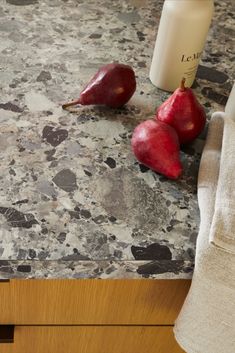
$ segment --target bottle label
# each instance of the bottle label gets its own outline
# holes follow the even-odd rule
[[[195,76],[195,72],[197,71],[198,65],[198,64],[195,65],[186,69],[188,70],[183,73],[184,77],[189,79]]]
[[[181,58],[181,62],[191,62],[195,60],[198,60],[200,57],[202,53],[203,52],[199,52],[195,53],[191,55],[188,56],[188,55],[183,54]]]
[[[181,57],[181,63],[183,63],[185,67],[185,71],[183,74],[185,78],[189,79],[193,79],[197,70],[200,57],[202,53],[202,50],[201,52],[197,52],[190,55],[183,54]]]

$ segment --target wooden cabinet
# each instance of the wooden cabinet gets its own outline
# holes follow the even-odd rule
[[[74,353],[174,353],[183,352],[179,347],[174,339],[173,332],[173,325],[189,289],[190,281],[186,280],[90,280],[14,280],[4,283],[0,283],[0,323],[6,325],[15,324],[14,343],[0,343],[0,353]]]
[[[128,326],[126,327],[118,326],[31,326],[15,326],[15,334],[14,343],[6,344],[1,344],[0,349],[1,353],[115,353],[181,353],[183,352],[176,343],[173,336],[172,327],[165,326],[161,327],[154,326],[152,327]]]

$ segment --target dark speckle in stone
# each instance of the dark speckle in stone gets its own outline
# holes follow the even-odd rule
[[[100,215],[92,219],[96,224],[101,224],[106,221],[106,217],[104,215]]]
[[[6,110],[9,111],[16,112],[18,113],[23,112],[23,109],[22,109],[16,105],[11,103],[12,102],[8,102],[6,103],[0,103],[0,109]]]
[[[112,169],[116,167],[116,162],[113,158],[109,157],[104,161],[111,169]]]
[[[15,171],[11,168],[10,170],[9,168],[9,174],[15,176],[16,176],[16,175]]]
[[[173,225],[169,225],[171,226],[167,226],[166,229],[168,232],[172,231],[173,227]]]
[[[116,267],[115,269],[115,266],[110,266],[112,267],[107,268],[105,272],[106,274],[110,274],[115,271]]]
[[[102,37],[102,34],[96,33],[92,33],[89,37],[89,38],[94,39],[98,39]]]
[[[49,168],[53,168],[57,166],[58,165],[58,161],[54,160],[52,160],[51,165],[50,163]]]
[[[31,176],[34,181],[38,181],[36,180],[38,179],[36,175],[32,174],[31,175]]]
[[[81,216],[87,219],[89,219],[91,216],[91,214],[89,210],[82,209],[80,212]]]
[[[137,63],[138,67],[143,68],[147,67],[146,66],[146,62],[142,61]]]
[[[59,236],[58,234],[57,239],[61,245],[65,240],[66,238],[66,233],[65,232],[61,232],[60,234],[59,232]]]
[[[206,102],[205,104],[204,102],[204,106],[208,108],[212,107],[211,106],[211,103],[210,102]]]
[[[132,41],[126,38],[122,38],[117,41],[122,44],[123,43],[130,42]]]
[[[228,12],[227,14],[233,18],[235,18],[235,14],[232,12]]]
[[[74,219],[80,219],[80,213],[76,211],[68,211],[71,218],[72,219],[76,218]]]
[[[38,0],[6,0],[6,2],[13,5],[22,6],[34,4],[38,3]]]
[[[44,260],[48,257],[49,253],[49,251],[43,251],[39,252],[38,256],[39,260]]]
[[[37,78],[36,81],[39,82],[44,82],[52,79],[51,75],[49,71],[41,71],[41,72]]]
[[[225,105],[227,101],[228,97],[215,91],[210,87],[204,87],[202,90],[202,95],[212,100],[221,105]]]
[[[123,31],[123,28],[112,28],[108,31],[113,34],[119,33]]]
[[[98,274],[100,273],[100,269],[98,268],[97,268],[93,270],[93,273]]]
[[[159,261],[155,261],[139,266],[137,270],[138,273],[143,275],[148,274],[160,274],[169,272],[173,273],[178,274],[183,271],[184,263],[184,261],[180,260],[170,260],[172,261],[166,260],[163,260]]]
[[[131,249],[133,255],[136,261],[137,260],[171,260],[172,258],[172,254],[170,250],[167,246],[158,244],[159,243],[155,243],[145,247],[147,248],[142,247],[132,246]]]
[[[183,267],[183,272],[186,273],[192,273],[194,269],[194,265],[190,265],[192,266],[188,266],[184,268]]]
[[[54,147],[58,146],[59,144],[65,140],[68,136],[68,131],[64,129],[58,129],[54,130],[54,127],[50,126],[45,126],[43,130],[42,135],[43,139],[44,139]]]
[[[16,205],[21,204],[28,203],[28,199],[22,199],[24,200],[19,200],[13,203],[12,204],[12,205]]]
[[[144,165],[139,163],[139,167],[141,172],[144,173],[148,171],[150,169]]]
[[[56,175],[52,180],[57,186],[67,192],[69,192],[73,191],[77,189],[76,176],[73,172],[68,169],[64,169],[57,173]]]
[[[137,34],[139,41],[145,41],[145,37],[144,33],[140,32],[142,31],[137,31]]]
[[[219,83],[223,83],[227,81],[228,80],[228,76],[223,72],[221,72],[213,68],[208,67],[200,65],[199,65],[198,69],[197,74],[196,76],[201,79],[204,79],[212,82]]]
[[[29,249],[29,257],[33,259],[34,258],[36,257],[36,251],[33,249]]]
[[[115,250],[114,253],[114,258],[117,259],[115,258],[120,259],[122,258],[122,251],[118,250]]]
[[[7,267],[0,267],[0,272],[9,273],[14,273],[13,269],[9,266],[5,266]]]
[[[192,84],[191,88],[196,89],[198,87],[200,87],[197,81],[198,80],[194,80],[193,84]]]
[[[79,123],[86,122],[89,120],[94,120],[94,117],[90,114],[92,113],[88,114],[82,113],[77,117],[77,120]]]
[[[172,225],[173,226],[178,224],[182,222],[176,219],[171,219],[170,221],[170,225]]]
[[[63,257],[62,256],[62,260],[69,261],[86,260],[90,260],[88,256],[81,255],[78,251],[77,253],[72,253],[74,254],[67,255]]]
[[[0,212],[7,220],[7,221],[11,227],[18,227],[27,228],[31,228],[33,224],[38,224],[38,221],[35,219],[33,214],[25,214],[14,209],[15,208],[0,207]]]
[[[43,234],[47,234],[48,233],[48,229],[46,228],[42,228],[41,233]]]
[[[9,265],[9,261],[5,260],[0,260],[0,267],[4,266],[8,266]]]
[[[104,234],[102,234],[98,239],[98,243],[101,245],[103,245],[107,243],[107,236]]]
[[[93,176],[91,175],[93,174],[88,171],[84,169],[84,172],[87,176],[91,177],[89,176]]]
[[[195,257],[195,253],[193,249],[189,248],[186,250],[187,255],[189,259],[190,260],[194,261]]]
[[[19,152],[21,152],[25,151],[25,148],[21,146],[19,148]]]
[[[8,87],[12,88],[16,88],[18,86],[14,83],[8,85],[10,86]]]
[[[27,251],[24,249],[19,249],[17,256],[17,259],[21,259],[19,260],[25,259],[27,255]]]
[[[15,160],[13,158],[9,164],[10,165],[14,165],[15,164]]]
[[[46,157],[47,161],[51,161],[56,159],[52,156],[55,154],[56,150],[57,149],[54,149],[50,150],[43,152],[48,156]]]
[[[113,223],[116,222],[117,219],[115,218],[117,217],[111,216],[109,217],[109,221]]]
[[[17,267],[17,271],[20,272],[26,272],[24,273],[28,272],[27,273],[31,272],[31,266],[29,265],[20,265]]]

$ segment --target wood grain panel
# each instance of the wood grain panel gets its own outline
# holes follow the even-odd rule
[[[179,347],[174,338],[172,327],[167,326],[163,327],[142,327],[136,326],[118,327],[92,326],[88,327],[82,326],[79,327],[75,326],[56,326],[52,327],[44,326],[20,326],[15,328],[15,339],[13,344],[1,344],[0,349],[1,353],[75,353],[183,353],[184,351]]]
[[[150,280],[146,279],[136,280],[101,280],[85,279],[83,280],[11,280],[10,283],[0,283],[0,320],[1,324],[39,324],[63,324],[76,325],[81,324],[85,325],[92,324],[135,324],[139,325],[148,324],[161,324],[170,325],[174,323],[188,291],[190,284],[190,280]]]

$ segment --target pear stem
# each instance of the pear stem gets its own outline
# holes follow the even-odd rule
[[[77,99],[70,102],[65,103],[62,105],[62,109],[66,109],[68,107],[76,105],[81,104],[81,102],[80,98]]]
[[[185,91],[185,85],[186,79],[183,77],[181,81],[180,88],[181,91]]]

